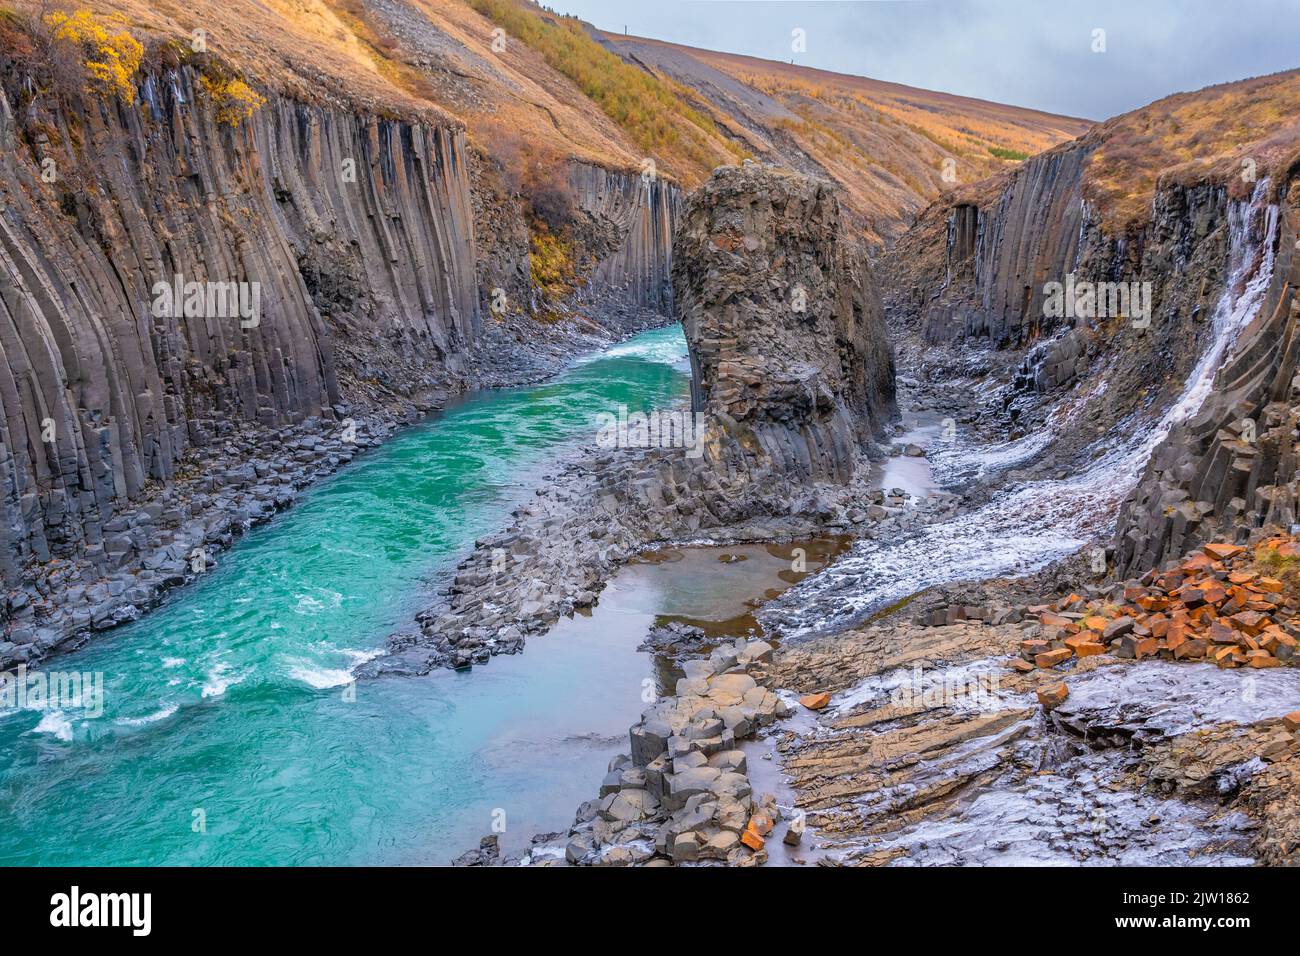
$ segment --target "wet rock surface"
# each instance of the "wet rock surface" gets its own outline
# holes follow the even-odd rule
[[[687,659],[674,695],[656,701],[629,731],[630,751],[613,759],[597,797],[583,805],[567,834],[540,835],[525,854],[498,862],[490,836],[484,846],[457,859],[460,865],[506,864],[599,866],[717,864],[752,866],[767,862],[766,841],[776,835],[793,846],[802,840],[804,828],[800,817],[784,821],[774,795],[755,793],[747,774],[747,755],[738,745],[790,712],[790,706],[750,674],[772,657],[773,647],[762,640],[737,640],[720,644],[708,657]]]
[[[1300,381],[1296,364],[1300,353],[1300,304],[1292,292],[1300,281],[1300,256],[1296,256],[1295,200],[1274,211],[1275,246],[1266,246],[1262,253],[1273,262],[1268,284],[1261,282],[1259,316],[1244,332],[1219,375],[1217,387],[1195,417],[1181,424],[1161,443],[1119,516],[1114,542],[1116,564],[1121,573],[1138,574],[1217,538],[1242,543],[1259,527],[1271,525],[1287,529],[1296,523],[1300,514],[1300,487],[1295,479],[1300,466]],[[1258,221],[1253,227],[1263,231],[1268,225]]]
[[[1276,804],[1278,789],[1300,750],[1300,742],[1275,715],[1300,694],[1300,685],[1289,672],[1263,685],[1208,665],[1140,664],[1102,656],[1081,660],[1065,678],[1070,697],[1050,713],[1037,705],[1033,693],[1054,682],[1055,674],[1035,668],[1024,674],[1007,668],[1025,627],[968,622],[922,629],[904,623],[870,628],[779,650],[769,679],[803,693],[819,687],[833,692],[829,707],[815,718],[793,722],[778,746],[810,826],[831,860],[850,865],[1092,863],[1245,864],[1277,852],[1295,830],[1292,815]]]

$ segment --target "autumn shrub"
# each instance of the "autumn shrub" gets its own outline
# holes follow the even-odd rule
[[[499,169],[503,185],[508,192],[520,196],[526,218],[542,223],[553,233],[560,234],[572,224],[578,214],[577,199],[568,180],[568,159],[545,145],[541,145],[525,136],[517,129],[498,124],[489,124],[486,146]]]
[[[266,102],[265,98],[252,89],[241,79],[233,77],[212,77],[205,75],[200,78],[202,89],[213,105],[218,123],[236,128],[252,116]]]
[[[87,91],[105,96],[114,96],[125,103],[132,103],[136,94],[134,78],[140,67],[144,53],[143,45],[125,30],[114,30],[125,20],[116,14],[101,19],[85,8],[73,12],[55,11],[45,15],[41,21],[49,30],[53,45],[76,49],[84,75]]]
[[[552,233],[542,222],[534,222],[530,229],[530,269],[532,281],[550,300],[560,299],[575,286],[574,258],[572,242],[563,236]]]

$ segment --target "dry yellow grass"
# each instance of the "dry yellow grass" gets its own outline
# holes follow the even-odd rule
[[[865,238],[880,243],[897,235],[917,212],[943,192],[1014,166],[1016,158],[1034,154],[1086,132],[1092,122],[864,78],[732,54],[693,49],[659,41],[605,34],[606,41],[615,49],[659,49],[692,59],[768,96],[794,116],[766,118],[768,127],[791,140],[845,189],[849,205],[865,218]],[[749,134],[751,148],[762,157],[772,146]],[[724,121],[715,111],[714,119],[720,127]]]
[[[1099,212],[1108,231],[1116,233],[1132,230],[1146,222],[1158,181],[1165,177],[1182,183],[1211,178],[1228,183],[1236,199],[1248,195],[1254,184],[1294,156],[1300,143],[1300,71],[1290,71],[1175,95],[1106,122],[1093,133],[1100,144],[1091,158],[1084,195]]]
[[[240,94],[240,113],[272,89],[305,100],[355,105],[376,113],[463,126],[481,151],[506,163],[523,154],[533,167],[559,169],[559,161],[571,158],[636,172],[651,157],[661,175],[690,187],[719,164],[774,155],[763,134],[675,79],[622,63],[574,22],[558,20],[519,0],[408,0],[384,5],[342,0],[68,0],[68,10],[84,9],[101,18],[116,18],[146,49],[146,64],[163,44],[188,44],[200,30],[207,48],[249,92]],[[992,152],[1032,153],[1080,133],[1087,122],[782,64],[693,50],[689,54],[769,93],[792,111],[771,129],[796,144],[845,187],[849,204],[863,215],[867,237],[878,240],[898,232],[912,214],[946,187],[943,160],[955,160],[957,181],[968,182],[1011,164]],[[30,18],[46,9],[41,0],[8,0]],[[511,24],[503,44],[494,42],[497,25],[474,5]],[[527,143],[526,151],[502,147],[517,139]]]

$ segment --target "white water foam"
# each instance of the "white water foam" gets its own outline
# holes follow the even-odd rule
[[[354,678],[350,670],[325,668],[305,663],[291,665],[287,673],[291,678],[316,689],[324,689],[351,684]]]
[[[62,710],[53,710],[44,714],[36,726],[32,729],[31,733],[44,734],[51,734],[61,741],[68,742],[73,739],[73,730],[71,722]]]
[[[244,675],[231,675],[229,664],[222,662],[214,666],[207,674],[201,692],[202,698],[219,697],[225,694],[229,687],[237,685],[244,679]]]
[[[580,357],[574,362],[575,366],[601,360],[623,358],[637,358],[656,363],[670,365],[678,365],[687,355],[685,340],[678,327],[678,333],[675,337],[665,334],[648,338],[640,337],[613,346],[605,350]]]
[[[179,709],[177,705],[170,705],[146,716],[135,718],[122,717],[115,720],[116,724],[124,726],[135,727],[145,726],[168,718],[176,713]]]
[[[862,541],[829,568],[787,592],[759,614],[764,626],[792,637],[847,626],[894,600],[942,583],[1031,573],[1078,550],[1087,540],[1113,525],[1119,504],[1138,479],[1151,454],[1176,425],[1195,415],[1212,390],[1214,379],[1236,337],[1258,311],[1272,276],[1279,209],[1264,202],[1269,184],[1261,180],[1249,204],[1235,203],[1229,207],[1230,275],[1213,315],[1213,338],[1190,375],[1183,391],[1154,427],[1143,429],[1119,447],[1097,448],[1093,465],[1081,474],[1066,479],[1034,481],[999,494],[978,510],[927,526],[909,538],[884,546],[880,541]],[[1026,449],[1045,448],[1078,412],[1055,415],[1041,434],[993,448],[989,460],[1004,467]],[[1263,248],[1250,239],[1252,221],[1264,216]],[[1261,262],[1252,275],[1249,271],[1258,257]]]

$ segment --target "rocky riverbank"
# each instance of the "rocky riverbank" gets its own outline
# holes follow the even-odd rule
[[[1300,699],[1294,670],[1251,679],[1202,664],[1136,663],[1107,654],[1081,659],[1066,674],[1070,699],[1046,716],[1036,696],[1059,682],[1061,676],[1043,668],[1016,670],[1018,644],[1039,629],[1037,622],[1000,626],[971,621],[925,629],[903,622],[870,627],[784,649],[774,659],[772,681],[797,692],[830,694],[829,706],[814,720],[786,728],[778,747],[811,829],[830,856],[843,864],[1226,863],[1285,858],[1297,850],[1294,813],[1275,802],[1279,778],[1295,776],[1300,740],[1284,717]]]
[[[784,843],[797,846],[804,836],[801,814],[784,819],[774,794],[756,794],[748,774],[748,756],[738,745],[792,711],[789,705],[751,675],[772,656],[773,647],[764,641],[739,639],[718,646],[705,658],[688,659],[674,694],[656,702],[629,731],[630,752],[613,758],[597,798],[582,804],[568,833],[539,835],[527,852],[502,859],[492,836],[456,861],[458,865],[659,865],[714,862],[742,866],[760,865],[768,860],[765,844],[777,828]]]
[[[511,528],[478,542],[439,602],[417,615],[418,631],[393,635],[390,655],[369,665],[367,673],[422,673],[439,666],[464,667],[519,650],[529,635],[542,632],[562,615],[591,604],[613,569],[637,551],[659,542],[779,540],[886,518],[909,502],[872,485],[872,457],[888,454],[874,443],[895,411],[892,355],[885,338],[883,315],[864,250],[846,237],[836,189],[813,179],[748,163],[722,169],[687,202],[674,247],[673,300],[684,325],[692,371],[692,409],[668,410],[670,424],[642,434],[620,432],[610,449],[580,451],[534,500],[517,511]],[[593,422],[592,444],[601,444]]]
[[[310,418],[299,425],[277,429],[240,421],[218,424],[213,442],[189,450],[169,484],[158,483],[130,509],[120,510],[102,526],[103,542],[73,559],[54,559],[40,567],[29,582],[5,594],[5,629],[0,638],[0,671],[15,664],[35,664],[54,654],[77,649],[98,633],[137,618],[160,604],[170,590],[191,582],[218,566],[220,556],[238,537],[294,504],[297,494],[393,435],[441,408],[457,394],[480,388],[533,384],[556,375],[578,355],[604,348],[667,319],[618,300],[591,303],[599,319],[540,324],[526,315],[508,315],[490,329],[479,346],[467,356],[464,370],[439,393],[425,392],[418,401],[361,391],[357,405],[339,403],[330,409],[331,418]]]

